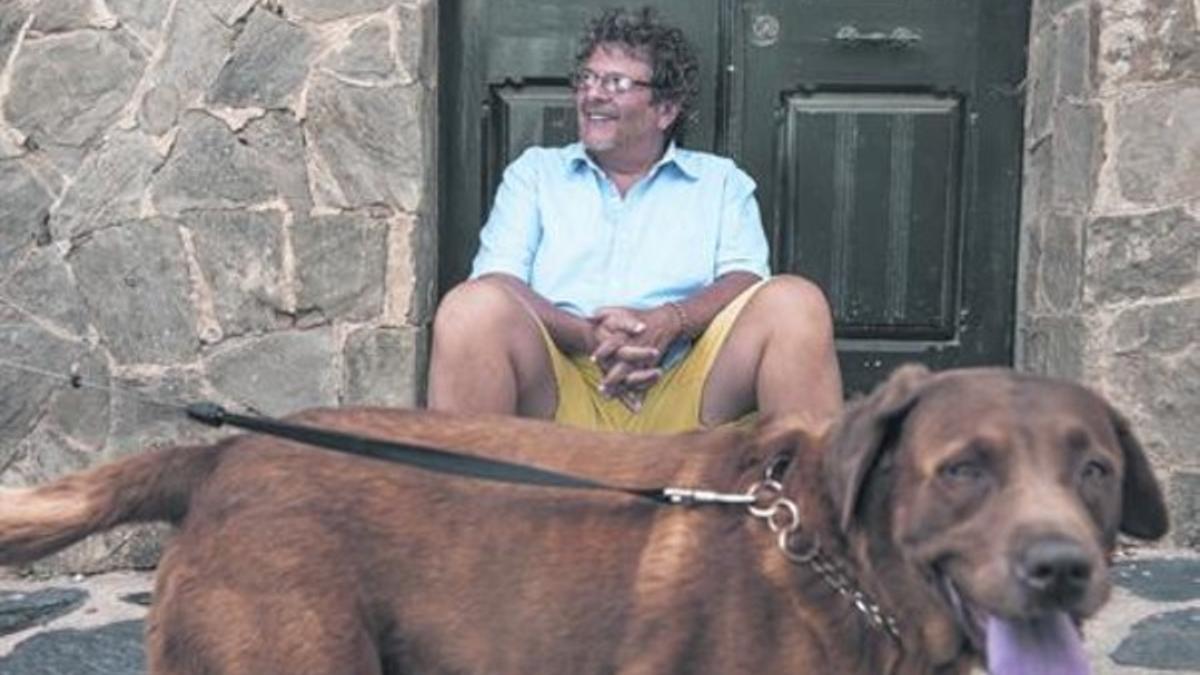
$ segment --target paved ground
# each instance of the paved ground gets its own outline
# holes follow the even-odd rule
[[[149,573],[116,573],[84,578],[64,578],[39,581],[0,578],[0,675],[139,675],[144,673],[141,631],[152,581]],[[1096,675],[1162,675],[1166,673],[1200,673],[1200,554],[1191,551],[1136,551],[1122,558],[1115,570],[1116,586],[1112,601],[1087,628],[1087,643]]]

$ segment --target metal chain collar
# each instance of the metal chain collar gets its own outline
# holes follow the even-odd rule
[[[771,476],[772,469],[768,468],[767,475],[763,480],[752,485],[744,495],[750,500],[747,508],[750,514],[765,521],[772,532],[776,534],[778,547],[785,557],[793,563],[807,565],[813,570],[834,590],[849,601],[867,620],[870,625],[885,632],[898,642],[899,638],[898,624],[895,618],[887,613],[863,591],[857,588],[853,581],[836,562],[822,552],[818,535],[813,534],[811,544],[801,551],[792,547],[793,535],[800,529],[800,514],[796,504],[782,494],[782,484]]]

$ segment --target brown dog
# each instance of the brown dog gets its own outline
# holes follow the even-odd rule
[[[1164,503],[1143,453],[1121,418],[1100,399],[1079,386],[998,370],[959,371],[935,375],[910,366],[852,408],[820,443],[786,420],[677,436],[642,437],[589,433],[532,421],[372,409],[313,411],[297,421],[400,441],[423,442],[627,485],[680,485],[742,494],[770,473],[781,485],[756,489],[755,518],[741,505],[666,506],[620,494],[484,482],[319,450],[263,436],[238,436],[211,447],[182,448],[140,455],[39,488],[7,492],[0,500],[0,561],[27,561],[120,522],[166,519],[179,524],[178,534],[161,561],[147,635],[150,671],[160,674],[531,673],[965,673],[988,653],[992,672],[1075,672],[1081,668],[1076,624],[1102,606],[1108,592],[1107,563],[1119,530],[1144,539],[1162,536],[1167,527]]]

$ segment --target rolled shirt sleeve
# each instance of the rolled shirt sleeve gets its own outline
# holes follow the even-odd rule
[[[728,175],[720,227],[714,276],[719,277],[730,272],[739,271],[751,272],[762,278],[771,276],[768,264],[769,250],[762,223],[760,211],[755,195],[756,185],[752,178],[735,167]]]
[[[542,235],[542,225],[538,205],[537,163],[533,155],[535,148],[527,150],[505,170],[489,216],[480,236],[480,247],[473,262],[471,278],[476,278],[484,274],[500,272],[510,274],[529,284],[534,260]]]

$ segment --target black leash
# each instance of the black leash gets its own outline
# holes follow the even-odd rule
[[[214,427],[226,425],[354,455],[386,460],[441,473],[514,484],[621,492],[658,503],[681,503],[673,488],[632,488],[607,484],[580,477],[502,460],[473,456],[431,446],[390,441],[343,432],[285,422],[269,418],[247,416],[229,412],[217,404],[204,402],[186,406],[185,411],[190,418]]]
[[[660,504],[720,504],[747,505],[754,501],[749,495],[679,487],[639,488],[607,484],[586,478],[503,460],[475,456],[423,444],[397,442],[286,422],[264,416],[252,416],[233,413],[212,402],[188,403],[152,398],[130,389],[88,382],[74,370],[67,376],[41,368],[13,362],[0,357],[0,365],[68,383],[73,389],[85,388],[133,398],[144,404],[182,411],[192,419],[213,427],[230,426],[345,453],[404,464],[439,473],[512,484],[593,490],[622,493]]]

